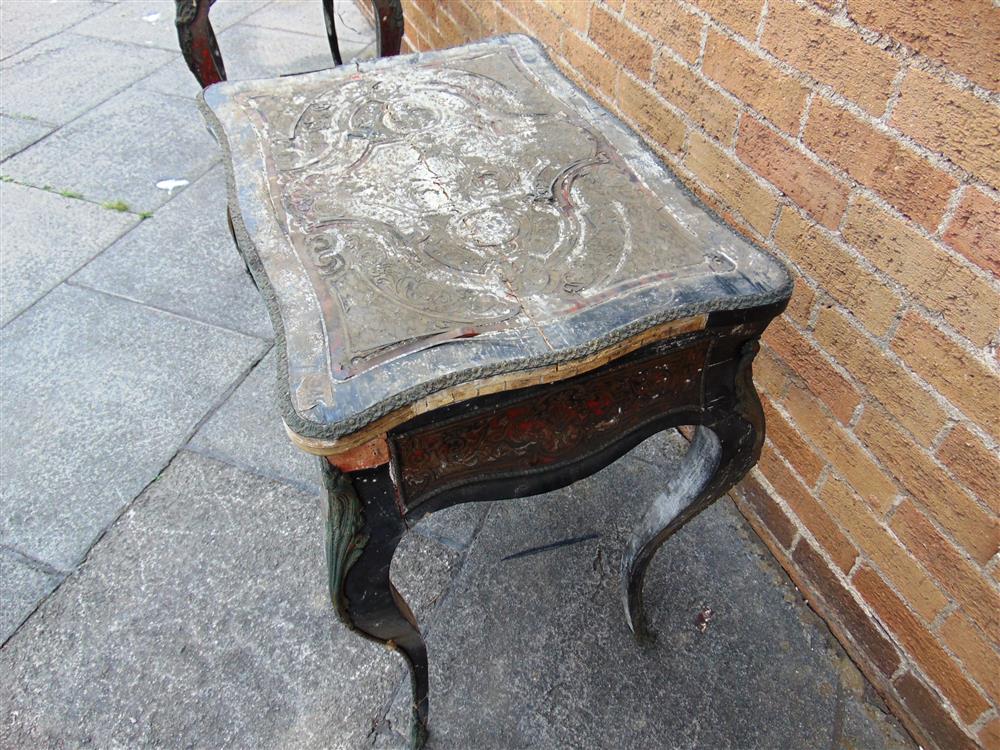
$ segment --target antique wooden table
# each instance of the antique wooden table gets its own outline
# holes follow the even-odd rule
[[[213,85],[202,96],[203,111],[228,156],[231,222],[240,250],[269,306],[278,339],[283,416],[292,441],[324,459],[329,587],[336,611],[347,626],[403,654],[413,679],[413,743],[425,738],[428,706],[427,654],[414,618],[389,579],[390,561],[401,536],[423,516],[458,503],[528,496],[553,490],[599,470],[657,431],[681,425],[698,426],[686,460],[666,492],[654,499],[625,551],[622,574],[626,616],[636,637],[648,637],[642,606],[642,575],[659,544],[739,479],[758,458],[763,436],[763,414],[750,378],[759,335],[791,295],[790,276],[774,258],[735,235],[686,192],[632,132],[563,78],[534,40],[509,35],[436,53],[388,58],[299,76]]]

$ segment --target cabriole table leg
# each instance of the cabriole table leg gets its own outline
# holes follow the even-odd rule
[[[411,678],[412,710],[410,745],[416,750],[423,746],[427,736],[428,708],[428,664],[426,647],[410,608],[390,581],[390,570],[393,554],[406,528],[396,504],[388,465],[345,474],[325,460],[320,458],[326,492],[326,548],[330,595],[339,619],[350,629],[399,653],[405,658]]]
[[[686,523],[730,489],[757,462],[764,440],[764,415],[751,378],[751,363],[759,347],[755,340],[746,344],[729,382],[723,384],[724,397],[720,402],[732,404],[728,409],[714,409],[705,415],[704,423],[696,427],[695,435],[676,476],[672,478],[667,488],[655,498],[630,538],[622,559],[622,593],[627,621],[638,641],[647,643],[654,639],[645,615],[642,594],[645,572],[658,548]]]

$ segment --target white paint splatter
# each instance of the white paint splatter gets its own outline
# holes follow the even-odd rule
[[[156,13],[152,13],[142,16],[142,20],[152,24],[158,22],[161,17],[161,13],[157,12]]]
[[[156,187],[160,189],[165,190],[170,194],[176,189],[189,185],[189,181],[185,179],[165,179],[167,180],[162,180],[156,183]]]

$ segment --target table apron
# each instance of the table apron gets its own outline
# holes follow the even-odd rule
[[[759,326],[735,325],[723,331],[714,330],[655,344],[584,375],[456,408],[454,415],[407,429],[406,424],[389,434],[391,466],[404,514],[413,521],[429,512],[463,502],[522,497],[556,489],[598,471],[656,432],[684,424],[710,425],[731,413],[737,399],[735,381],[749,344],[756,342]]]

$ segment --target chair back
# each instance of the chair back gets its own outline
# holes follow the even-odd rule
[[[176,24],[181,51],[189,68],[203,88],[227,78],[221,53],[209,19],[209,11],[215,0],[176,0]],[[400,0],[369,0],[374,14],[377,39],[377,56],[392,56],[399,54],[403,33],[403,10]],[[337,38],[334,5],[334,0],[316,0],[322,3],[326,30],[334,64],[341,65],[342,60]]]

